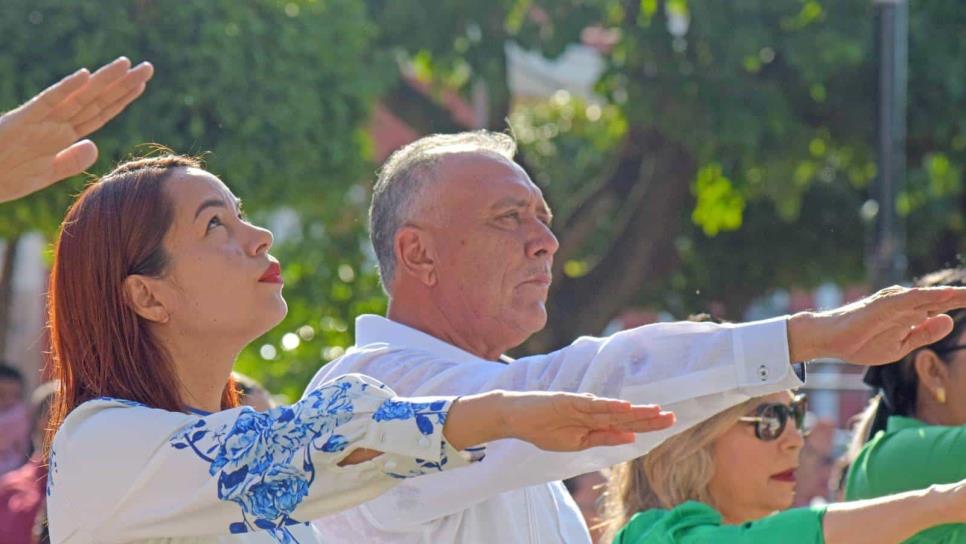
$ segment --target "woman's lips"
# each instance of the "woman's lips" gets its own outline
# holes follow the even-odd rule
[[[771,476],[772,479],[784,482],[796,482],[795,469],[790,469],[788,470]]]
[[[280,266],[278,262],[271,262],[263,274],[258,281],[265,283],[283,283]]]

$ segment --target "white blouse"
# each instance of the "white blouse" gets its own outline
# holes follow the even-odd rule
[[[48,515],[52,543],[321,543],[317,530],[305,522],[361,503],[380,494],[406,478],[453,469],[483,459],[483,447],[458,452],[445,441],[442,431],[453,397],[397,398],[389,388],[370,377],[354,374],[336,378],[309,392],[300,402],[261,413],[244,406],[211,414],[172,412],[121,399],[101,398],[85,402],[70,413],[54,438],[48,478]],[[341,467],[337,463],[358,447],[386,452],[370,461]]]

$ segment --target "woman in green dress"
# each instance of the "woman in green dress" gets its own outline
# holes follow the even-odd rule
[[[897,543],[925,529],[941,524],[966,522],[966,480],[878,498],[818,507],[788,509],[793,501],[796,471],[803,442],[804,397],[785,392],[752,399],[718,414],[673,437],[643,457],[615,467],[609,480],[604,518],[609,525],[604,541],[617,544],[776,543],[788,544]]]
[[[865,499],[932,485],[953,482],[966,478],[966,309],[949,312],[954,321],[953,331],[941,340],[911,353],[898,362],[871,369],[866,376],[866,382],[880,390],[858,423],[852,450],[850,468],[846,481],[845,496],[847,500]],[[961,523],[933,528],[914,537],[910,542],[929,543],[966,543],[966,524]],[[921,286],[966,286],[966,268],[941,270],[926,276],[916,283]]]

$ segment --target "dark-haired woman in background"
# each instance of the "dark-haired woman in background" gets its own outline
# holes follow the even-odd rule
[[[954,330],[938,342],[914,351],[902,359],[888,365],[872,368],[867,371],[866,382],[879,390],[857,426],[852,455],[853,459],[848,473],[845,494],[847,500],[871,498],[932,485],[959,481],[966,477],[966,308],[949,312],[954,321]],[[966,542],[966,524],[951,524],[933,528],[916,535],[909,542],[947,543]],[[927,275],[916,283],[920,286],[966,286],[966,268],[943,270]]]
[[[356,374],[325,383],[294,404],[261,412],[238,406],[237,391],[228,374],[243,347],[278,323],[286,313],[279,263],[269,255],[272,233],[247,222],[232,191],[192,159],[173,155],[127,162],[86,189],[69,210],[56,243],[49,295],[50,331],[54,360],[53,373],[62,383],[52,408],[49,446],[48,507],[51,540],[56,543],[205,542],[232,543],[317,543],[320,536],[306,521],[364,502],[392,487],[400,479],[438,472],[481,459],[481,451],[471,446],[502,438],[520,438],[548,450],[574,450],[633,441],[632,432],[667,428],[674,418],[655,407],[633,407],[623,402],[569,394],[492,392],[461,397],[399,398],[379,382]],[[374,348],[373,356],[389,348]]]

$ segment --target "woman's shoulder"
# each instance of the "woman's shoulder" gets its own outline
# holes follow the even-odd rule
[[[688,501],[670,509],[652,509],[636,513],[614,539],[614,544],[662,544],[676,542],[675,536],[685,530],[700,526],[721,526],[722,518],[719,512],[707,504],[695,501]]]
[[[73,456],[73,452],[85,457],[106,448],[119,453],[128,445],[138,444],[149,447],[153,437],[163,439],[173,430],[181,427],[193,418],[190,414],[154,408],[135,401],[108,397],[100,397],[82,403],[69,413],[55,434],[52,444],[52,451],[58,453],[62,459]]]
[[[782,542],[790,544],[815,544],[823,541],[822,530],[822,520],[825,508],[796,508],[775,513],[760,519],[739,524],[724,524],[721,514],[710,505],[692,501],[683,503],[670,510],[651,510],[637,514],[615,540],[614,544],[701,544],[713,542],[719,544],[742,544],[760,542]]]

